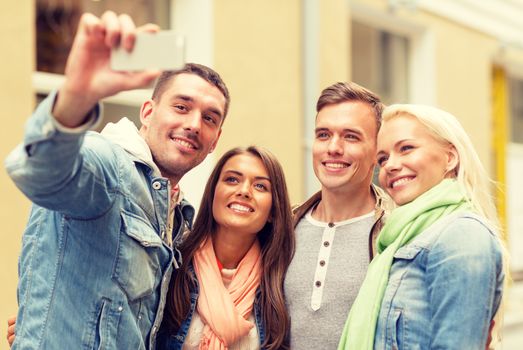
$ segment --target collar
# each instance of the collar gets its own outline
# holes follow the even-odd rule
[[[160,170],[154,162],[150,149],[144,138],[143,138],[135,124],[127,118],[124,117],[116,123],[108,123],[101,132],[102,135],[114,143],[122,147],[126,152],[130,154],[134,161],[144,164],[150,169],[151,169],[154,177],[162,177]]]

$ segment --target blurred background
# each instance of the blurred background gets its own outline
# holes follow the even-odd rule
[[[500,187],[493,190],[511,254],[513,279],[507,298],[503,350],[523,349],[523,184],[520,180],[523,175],[523,2],[519,0],[256,0],[38,0],[34,1],[1,1],[0,6],[0,105],[2,109],[2,125],[0,129],[0,159],[4,159],[10,150],[22,139],[23,125],[39,100],[61,84],[64,66],[81,12],[91,12],[100,16],[105,10],[129,13],[138,25],[153,22],[184,35],[186,39],[186,60],[211,66],[220,73],[230,89],[232,99],[230,111],[218,148],[207,160],[184,179],[181,187],[193,203],[198,204],[205,181],[216,158],[229,148],[240,145],[258,144],[272,150],[284,165],[293,203],[299,202],[318,189],[311,165],[310,149],[312,141],[316,99],[323,88],[335,82],[352,80],[378,93],[386,103],[398,102],[431,104],[450,112],[458,117],[469,134],[484,164]],[[0,173],[0,217],[3,225],[0,252],[0,349],[8,349],[4,337],[7,317],[16,314],[17,257],[30,203],[14,186],[3,169]],[[105,121],[114,121],[125,115],[139,124],[139,107],[150,95],[150,90],[138,90],[119,94],[104,101]]]

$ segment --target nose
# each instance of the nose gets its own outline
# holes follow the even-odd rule
[[[248,181],[243,181],[243,182],[239,184],[236,195],[242,197],[246,198],[250,198],[251,196],[251,187]]]
[[[390,154],[386,162],[382,167],[385,171],[390,173],[398,170],[401,168],[401,163],[399,157],[396,156],[392,154]]]
[[[343,154],[343,148],[341,143],[341,139],[337,136],[333,136],[329,141],[328,146],[328,150],[327,150],[329,155],[339,155]]]
[[[192,112],[187,114],[184,118],[184,122],[183,126],[184,130],[189,131],[191,131],[196,134],[199,134],[201,127],[202,120],[201,115],[199,112],[195,111]]]

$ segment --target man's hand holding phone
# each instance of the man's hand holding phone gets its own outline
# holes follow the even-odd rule
[[[76,127],[83,123],[87,114],[100,99],[113,95],[121,91],[146,87],[151,84],[160,73],[160,70],[126,71],[116,71],[112,69],[110,63],[112,49],[121,48],[128,52],[132,52],[138,32],[156,33],[159,28],[155,25],[150,24],[137,28],[131,18],[124,14],[117,16],[114,12],[108,11],[99,18],[91,14],[83,14],[67,61],[65,72],[65,81],[59,92],[53,111],[55,118],[63,125],[69,127]]]
[[[176,34],[172,31],[160,31],[155,33],[145,32],[138,32],[135,39],[134,46],[130,52],[121,46],[114,48],[111,53],[111,67],[113,70],[126,71],[141,71],[149,69],[170,70],[175,70],[183,67],[184,63],[184,40],[182,36]]]

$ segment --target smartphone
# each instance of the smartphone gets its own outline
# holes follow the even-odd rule
[[[169,70],[174,70],[183,67],[185,59],[185,41],[183,36],[176,34],[172,31],[160,31],[156,33],[149,33],[145,32],[137,33],[135,44],[133,50],[129,52],[120,47],[112,50],[111,55],[111,69],[121,71],[140,71],[148,69]]]

